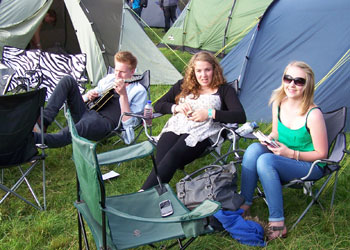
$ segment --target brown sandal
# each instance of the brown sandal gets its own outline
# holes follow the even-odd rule
[[[270,226],[268,229],[268,241],[275,240],[273,239],[280,238],[286,238],[287,236],[287,230],[286,226]]]

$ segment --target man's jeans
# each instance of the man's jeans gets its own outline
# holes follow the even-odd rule
[[[312,164],[311,162],[299,161],[285,157],[276,155],[267,149],[267,147],[259,143],[252,143],[247,149],[244,155],[242,165],[241,188],[241,193],[245,199],[245,204],[251,205],[255,189],[256,188],[258,179],[259,179],[263,187],[267,200],[269,211],[269,221],[280,221],[284,220],[282,185],[281,183],[285,183],[291,180],[305,176],[308,172]],[[317,166],[313,170],[310,176],[310,179],[316,179],[322,177],[323,173],[323,169]]]
[[[79,91],[76,81],[70,76],[63,77],[56,87],[49,100],[44,110],[44,125],[48,127],[53,121],[66,100],[76,127],[77,131],[79,135],[90,140],[100,140],[110,132],[114,128],[113,124],[109,119],[102,116],[94,110],[88,110]],[[44,134],[44,143],[50,148],[62,147],[71,143],[71,136],[67,126],[56,134]],[[38,133],[34,133],[35,140],[38,144],[40,141],[40,136]]]

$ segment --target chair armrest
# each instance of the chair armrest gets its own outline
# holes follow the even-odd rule
[[[35,144],[37,148],[42,149],[40,150],[46,149],[49,147],[45,144],[38,143],[40,144]]]
[[[153,115],[152,119],[158,118],[164,115],[165,114],[159,113],[153,113]]]
[[[142,115],[144,114],[138,113],[124,112],[121,116],[119,121],[118,128],[121,126],[121,122],[124,115],[138,118],[142,120],[142,122],[144,129],[146,135],[149,141],[154,145],[156,145],[156,143],[155,141],[148,132],[147,127],[146,118]],[[155,113],[152,115],[152,119],[153,119],[157,118],[161,116],[160,113]]]
[[[105,212],[113,214],[120,217],[132,220],[145,222],[160,223],[176,223],[195,220],[202,219],[212,215],[213,214],[218,211],[221,207],[220,203],[213,201],[209,200],[205,200],[202,204],[191,211],[182,215],[165,217],[160,218],[158,217],[154,218],[131,215],[111,207],[101,208]]]
[[[115,131],[121,129],[122,129],[122,120],[124,116],[130,116],[140,118],[140,119],[144,117],[143,116],[141,113],[133,113],[129,112],[125,112],[122,114],[121,115],[119,119],[117,127],[113,130]]]
[[[98,154],[97,153],[97,157],[99,165],[107,165],[116,164],[127,161],[135,159],[142,158],[149,155],[154,152],[154,147],[152,143],[148,141],[145,141],[140,143],[121,148]]]
[[[299,179],[304,180],[306,180],[311,174],[314,167],[319,163],[325,163],[328,165],[339,165],[339,164],[343,157],[345,152],[346,146],[346,138],[344,133],[340,133],[337,137],[331,155],[326,159],[321,159],[314,161],[309,171],[306,176],[305,176]]]
[[[236,140],[235,133],[235,129],[237,129],[238,125],[236,124],[223,124],[222,122],[221,127],[221,128],[216,139],[216,140],[212,146],[212,147],[216,147],[219,143],[220,142],[220,138],[223,137],[222,134],[225,130],[226,131],[229,133],[228,137],[233,138],[231,139]]]
[[[305,176],[300,178],[300,180],[305,181],[311,174],[315,166],[319,163],[326,163],[328,165],[335,164],[333,165],[338,165],[339,163],[340,162],[333,161],[329,159],[319,159],[321,160],[317,160],[313,162],[308,172]]]

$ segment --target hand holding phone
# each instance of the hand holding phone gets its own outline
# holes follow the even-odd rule
[[[269,137],[264,134],[259,130],[255,131],[253,133],[254,137],[255,136],[261,141],[272,147],[276,147],[275,148],[279,147],[279,146],[275,141],[270,139]]]
[[[173,214],[173,208],[170,200],[163,200],[165,201],[161,201],[159,204],[161,216],[164,217],[171,216],[169,215]]]

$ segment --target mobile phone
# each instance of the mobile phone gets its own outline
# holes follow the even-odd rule
[[[265,142],[268,145],[272,147],[276,147],[275,148],[279,147],[279,146],[275,141],[270,139],[269,137],[264,134],[259,130],[255,131],[253,133],[254,137],[255,136],[261,141]]]
[[[271,140],[269,141],[265,141],[266,144],[270,146],[276,148],[280,146],[275,142],[276,141]]]
[[[162,217],[166,217],[172,214],[173,214],[173,208],[170,200],[164,200],[159,203],[160,211]]]

